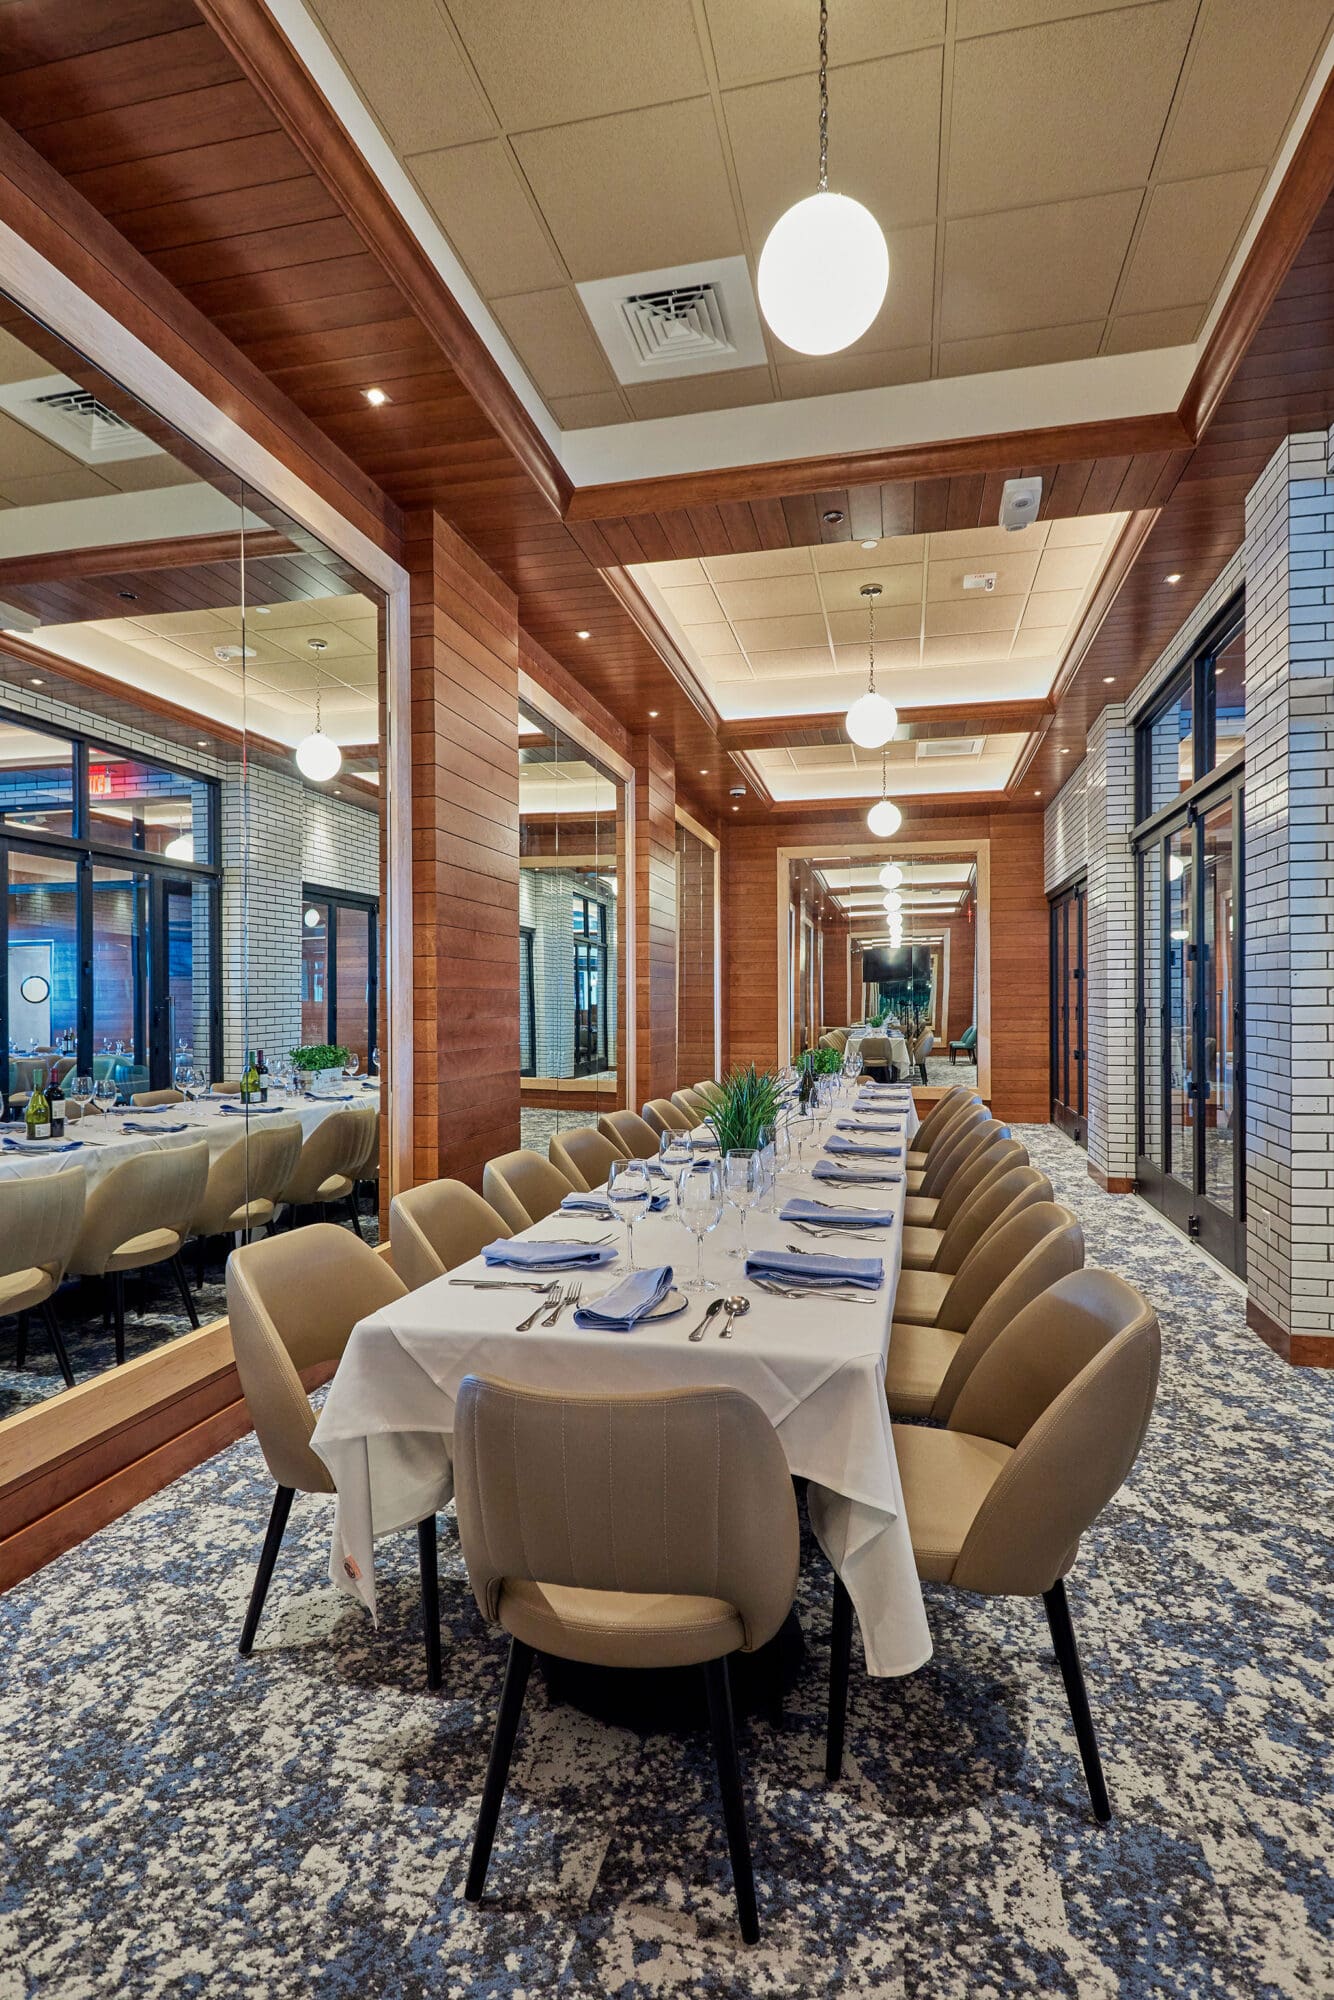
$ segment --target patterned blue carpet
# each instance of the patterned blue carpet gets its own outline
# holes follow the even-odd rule
[[[503,1659],[466,1591],[451,1520],[441,1521],[446,1693],[424,1693],[413,1537],[385,1551],[380,1630],[326,1584],[328,1503],[299,1498],[254,1659],[234,1650],[270,1495],[256,1448],[247,1439],[0,1601],[0,2000],[94,2000],[94,1996],[511,1996],[873,1996],[885,2000],[991,2000],[991,1995],[1312,1997],[1334,1992],[1334,1820],[1327,1781],[1331,1705],[1330,1514],[1334,1380],[1282,1366],[1244,1329],[1240,1293],[1143,1205],[1099,1193],[1075,1148],[1045,1127],[1021,1135],[1085,1220],[1090,1257],[1139,1281],[1162,1313],[1166,1350],[1160,1407],[1132,1482],[1086,1544],[1070,1590],[1118,1818],[1105,1830],[1092,1822],[1040,1606],[928,1595],[936,1657],[911,1681],[869,1683],[855,1667],[844,1781],[832,1791],[821,1780],[830,1579],[810,1552],[799,1605],[810,1649],[781,1731],[755,1720],[742,1731],[764,1935],[754,1951],[740,1946],[707,1742],[614,1731],[550,1704],[534,1681],[483,1908],[465,1905],[462,1884]]]

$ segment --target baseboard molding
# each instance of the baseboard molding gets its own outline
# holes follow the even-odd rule
[[[1253,1300],[1247,1299],[1246,1324],[1282,1359],[1294,1366],[1321,1368],[1334,1368],[1334,1337],[1292,1334],[1269,1315]]]
[[[1110,1176],[1106,1175],[1090,1161],[1087,1168],[1089,1177],[1106,1192],[1113,1195],[1134,1194],[1136,1185],[1134,1178]]]

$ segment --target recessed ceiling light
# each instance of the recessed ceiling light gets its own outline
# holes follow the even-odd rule
[[[197,747],[202,748],[200,749],[209,747],[207,739],[197,739]]]
[[[1070,754],[1067,746],[1061,746],[1059,754],[1066,755]]]
[[[708,771],[707,768],[701,768],[699,772],[700,776],[708,775]]]
[[[1175,585],[1181,581],[1181,573],[1175,572],[1168,574],[1165,578],[1165,582],[1170,585]]]
[[[1041,792],[1040,788],[1035,788],[1034,796],[1041,796]]]
[[[255,615],[261,615],[266,616],[270,615],[271,607],[267,606],[257,605],[248,608]]]
[[[575,636],[579,639],[585,641],[591,638],[591,632],[587,630],[578,630]]]
[[[875,539],[861,541],[861,547],[865,550],[873,550],[879,545]]]
[[[38,677],[32,677],[30,683],[33,687],[40,687],[44,685],[44,683],[42,679]]]
[[[656,719],[660,712],[656,710],[651,710],[647,712],[650,719]]]
[[[739,812],[740,808],[738,805],[733,805],[732,809],[734,813],[735,812]]]
[[[1110,685],[1114,684],[1115,677],[1111,675],[1103,676],[1103,685]]]
[[[368,387],[363,393],[366,399],[374,408],[382,407],[391,400],[383,389],[377,386]]]
[[[118,595],[120,599],[131,602],[138,601],[138,592],[126,589],[118,591]]]

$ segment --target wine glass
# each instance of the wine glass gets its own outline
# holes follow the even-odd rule
[[[69,1079],[65,1090],[67,1097],[78,1105],[81,1124],[94,1093],[94,1079],[89,1075],[78,1075]]]
[[[370,1072],[378,1076],[379,1070],[378,1047],[374,1047],[370,1050],[369,1059]]]
[[[103,1077],[96,1080],[94,1088],[94,1098],[104,1119],[115,1106],[119,1095],[118,1084],[110,1077]]]
[[[349,1078],[355,1077],[359,1068],[359,1053],[354,1049],[349,1052],[345,1067],[345,1075]]]
[[[770,1213],[777,1213],[780,1206],[778,1188],[779,1174],[778,1143],[779,1121],[763,1138],[758,1154],[761,1185],[759,1203]]]
[[[693,1279],[684,1281],[684,1290],[700,1292],[718,1289],[716,1282],[706,1277],[703,1268],[703,1238],[719,1224],[723,1210],[722,1172],[717,1161],[709,1159],[693,1159],[691,1164],[682,1174],[677,1186],[677,1203],[680,1221],[697,1239],[696,1273]]]
[[[746,1235],[746,1215],[764,1190],[759,1151],[752,1148],[731,1149],[723,1157],[723,1187],[726,1200],[739,1213],[739,1246],[726,1251],[729,1256],[745,1258],[748,1254]]]
[[[659,1149],[659,1161],[673,1185],[678,1184],[681,1174],[694,1158],[693,1146],[689,1133],[670,1129],[661,1134]]]
[[[789,1114],[789,1123],[791,1134],[796,1139],[798,1168],[804,1167],[804,1146],[814,1132],[815,1124],[811,1101],[804,1103],[798,1101],[793,1105]]]
[[[816,1079],[811,1101],[811,1109],[818,1139],[822,1139],[835,1104],[835,1083],[832,1077],[825,1076]]]
[[[608,1202],[625,1221],[627,1246],[627,1269],[632,1273],[634,1269],[633,1223],[649,1211],[652,1197],[652,1187],[646,1164],[642,1159],[613,1160],[609,1170],[607,1189]]]

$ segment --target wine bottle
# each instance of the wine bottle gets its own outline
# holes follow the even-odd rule
[[[240,1092],[242,1103],[247,1104],[259,1101],[260,1083],[253,1050],[248,1050],[246,1066],[242,1074]]]
[[[66,1125],[66,1102],[60,1085],[59,1074],[53,1069],[51,1079],[45,1093],[48,1101],[51,1136],[58,1139],[65,1137]]]
[[[259,1085],[259,1101],[262,1105],[268,1102],[269,1073],[265,1060],[264,1048],[260,1047],[257,1052],[256,1069]]]
[[[28,1101],[25,1114],[26,1137],[30,1140],[44,1140],[51,1138],[51,1127],[49,1103],[43,1086],[44,1082],[42,1071],[34,1071],[33,1085]]]

